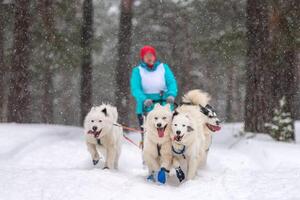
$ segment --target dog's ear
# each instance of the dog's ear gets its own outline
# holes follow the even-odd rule
[[[172,119],[177,115],[180,113],[176,110],[173,112]]]
[[[190,132],[194,131],[194,130],[191,126],[187,126],[187,131]]]
[[[167,110],[171,110],[171,105],[169,103],[164,106]]]
[[[105,108],[100,112],[103,112],[106,117],[108,116],[107,109]]]
[[[158,103],[157,102],[154,106],[154,110],[155,109],[163,107]]]
[[[208,108],[202,107],[204,106],[198,105],[200,106],[200,110],[204,115],[208,115],[209,113],[210,112],[206,109]]]
[[[208,103],[205,107],[208,109],[212,109],[211,110],[214,108],[210,105]]]
[[[96,106],[92,106],[90,110],[91,110],[91,111],[96,109]]]

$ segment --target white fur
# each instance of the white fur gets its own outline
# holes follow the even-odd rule
[[[203,164],[205,164],[208,151],[212,141],[212,131],[207,127],[207,123],[208,124],[216,125],[216,122],[220,120],[217,118],[210,118],[205,115],[201,112],[200,111],[199,105],[203,106],[204,107],[208,104],[211,98],[209,94],[198,89],[196,89],[190,91],[184,95],[182,99],[184,103],[190,103],[193,105],[186,105],[184,104],[178,108],[177,107],[177,111],[180,113],[189,113],[193,118],[197,120],[198,128],[199,133],[200,133],[199,137],[205,136],[205,150],[206,152],[205,157],[203,160]]]
[[[99,159],[99,151],[105,158],[104,167],[108,167],[110,169],[116,169],[118,166],[118,162],[121,151],[121,137],[123,133],[122,128],[112,124],[117,123],[118,117],[118,113],[116,108],[108,104],[103,104],[99,106],[92,107],[90,111],[85,118],[84,123],[84,129],[87,147],[90,153],[93,160],[98,161]],[[92,135],[87,132],[92,130],[94,125],[97,127],[97,131],[102,130],[99,136],[96,138]],[[100,139],[101,145],[97,144],[97,139]],[[105,109],[106,109],[107,116],[103,111]]]
[[[144,161],[148,168],[150,173],[157,171],[162,167],[168,170],[170,169],[172,160],[171,145],[170,135],[171,129],[171,124],[172,114],[169,103],[165,106],[161,106],[160,104],[156,104],[154,108],[148,115],[146,118],[145,127],[145,137],[143,153]],[[157,129],[159,122],[165,129],[163,137],[159,137]],[[158,155],[157,146],[158,145],[162,146],[160,152],[161,156]]]
[[[194,178],[198,170],[203,159],[205,154],[205,150],[204,146],[205,140],[204,135],[200,134],[198,129],[197,122],[194,118],[188,114],[179,114],[174,117],[172,123],[172,134],[171,132],[172,145],[176,152],[180,152],[185,146],[185,151],[181,154],[177,154],[173,152],[173,166],[175,169],[181,166],[187,165],[187,179],[190,180]],[[175,139],[178,136],[182,138],[179,141]]]

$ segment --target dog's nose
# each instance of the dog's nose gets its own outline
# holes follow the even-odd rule
[[[157,127],[161,127],[163,125],[161,123],[157,123]]]
[[[180,129],[179,131],[178,129],[176,132],[177,135],[180,135],[181,133]]]
[[[95,131],[97,130],[97,126],[93,126],[92,128],[94,132]]]
[[[216,123],[216,125],[219,125],[221,123],[220,120],[217,120]]]

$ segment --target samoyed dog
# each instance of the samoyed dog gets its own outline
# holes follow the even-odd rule
[[[118,118],[118,113],[116,108],[108,104],[103,104],[99,106],[92,107],[90,111],[85,118],[84,123],[84,129],[87,147],[89,152],[91,155],[94,166],[98,163],[100,158],[99,153],[105,158],[104,169],[117,169],[118,165],[118,162],[121,150],[121,137],[123,133],[122,128],[116,125]]]
[[[193,179],[196,175],[197,171],[199,168],[203,158],[205,154],[205,139],[204,134],[199,133],[197,122],[195,118],[188,113],[178,113],[176,110],[173,115],[172,126],[172,131],[170,135],[171,136],[172,144],[173,162],[173,166],[176,171],[176,175],[180,182],[181,182],[185,179],[185,175],[180,166],[186,166],[187,172],[187,179],[189,180]]]
[[[213,109],[209,104],[209,102],[211,98],[209,94],[198,89],[194,90],[192,90],[188,92],[183,96],[182,101],[182,105],[176,109],[180,113],[190,113],[193,118],[197,120],[198,128],[200,135],[203,134],[205,138],[205,152],[206,150],[205,158],[203,164],[205,164],[208,151],[212,141],[212,133],[220,130],[221,129],[220,125],[220,121],[216,113]]]
[[[171,142],[170,137],[171,129],[172,113],[171,108],[169,104],[162,106],[160,104],[156,104],[151,112],[149,112],[146,118],[145,125],[145,136],[143,152],[143,156],[145,163],[148,168],[149,172],[148,180],[153,181],[157,181],[163,185],[166,181],[167,175],[171,166],[172,159]]]

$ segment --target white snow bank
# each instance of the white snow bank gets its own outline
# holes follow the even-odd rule
[[[41,199],[50,200],[63,200],[124,199],[137,200],[146,199],[170,199],[174,200],[193,199],[223,199],[281,199],[300,199],[300,143],[292,144],[275,142],[266,135],[258,135],[251,139],[233,137],[241,128],[241,124],[226,124],[221,131],[215,134],[209,154],[208,165],[205,169],[199,170],[198,175],[195,180],[178,185],[175,176],[170,177],[168,185],[160,186],[145,181],[147,170],[143,168],[140,150],[124,141],[123,149],[120,161],[119,171],[102,170],[101,166],[93,167],[85,145],[81,128],[63,126],[45,125],[0,124],[0,200],[37,200]],[[300,139],[300,123],[297,123],[297,138]],[[129,137],[136,139],[140,136],[133,132]]]

